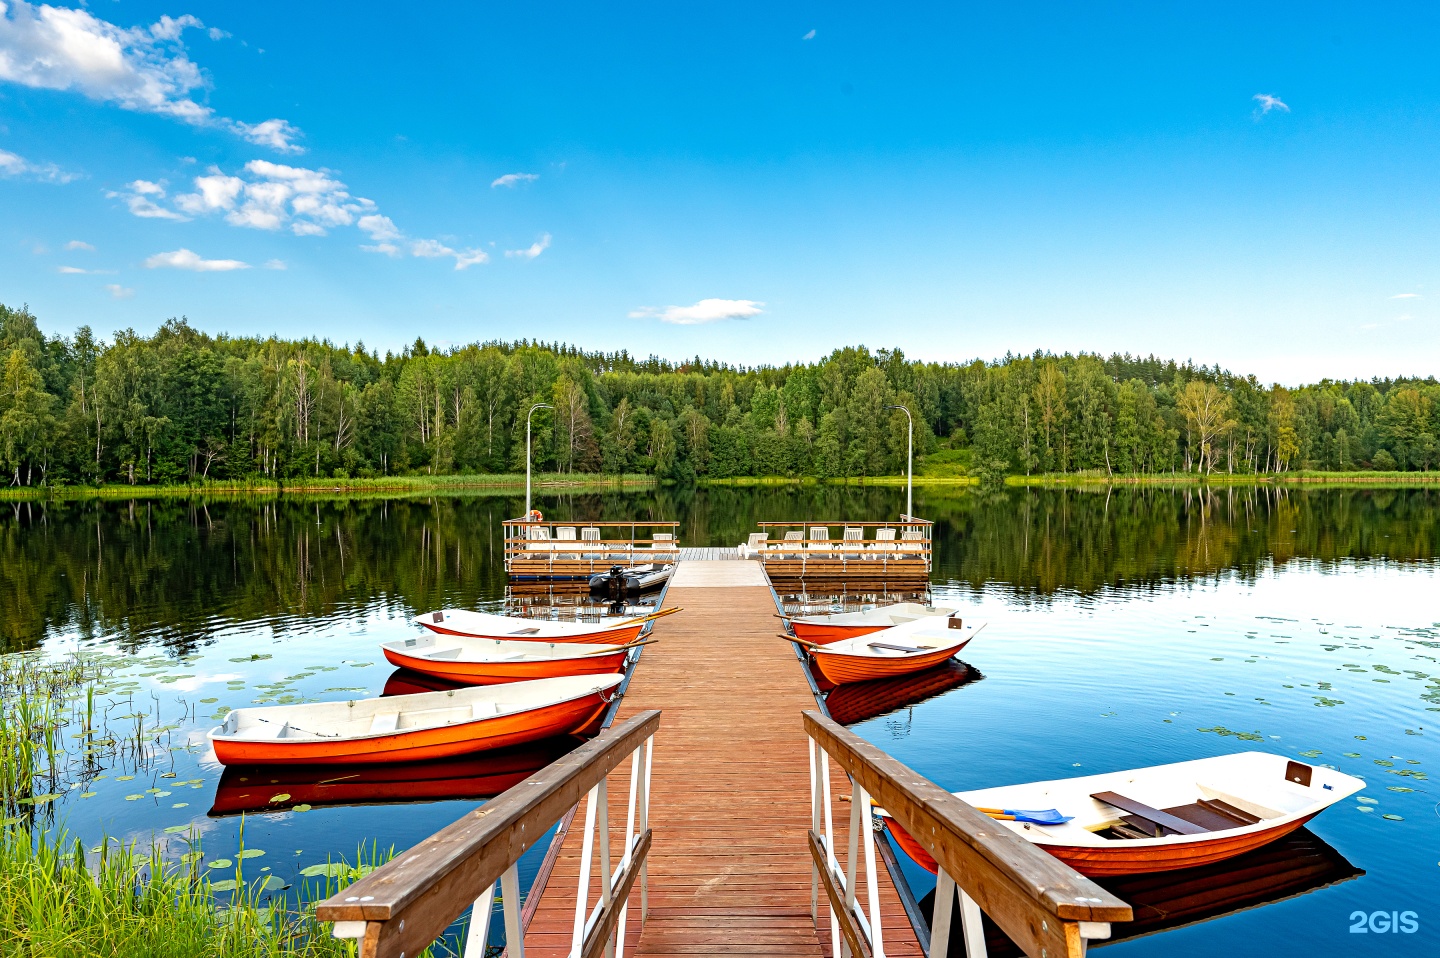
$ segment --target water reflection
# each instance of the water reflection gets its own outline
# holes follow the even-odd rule
[[[461,799],[482,800],[494,797],[571,751],[581,740],[565,736],[530,745],[461,758],[394,765],[303,767],[226,767],[220,779],[208,817],[215,818],[247,813],[306,811],[316,807],[401,804]]]
[[[1099,947],[1189,926],[1291,899],[1362,876],[1364,871],[1350,863],[1339,851],[1303,827],[1287,837],[1255,851],[1217,864],[1159,874],[1097,880],[1101,885],[1134,908],[1134,921],[1111,924],[1111,938],[1091,942],[1091,947]],[[1024,954],[987,916],[983,922],[988,955],[999,958]],[[949,954],[965,955],[963,932],[957,916],[951,930]],[[927,923],[933,914],[934,894],[933,890],[918,903]],[[957,902],[951,914],[960,914]]]
[[[927,700],[978,681],[985,678],[980,672],[963,662],[952,659],[943,664],[921,672],[894,678],[836,686],[825,681],[813,664],[809,666],[821,691],[827,691],[824,702],[830,717],[845,726],[888,715],[917,705]]]

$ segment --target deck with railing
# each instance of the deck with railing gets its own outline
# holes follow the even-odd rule
[[[850,586],[920,584],[927,582],[931,567],[933,522],[906,515],[899,520],[882,522],[847,520],[766,521],[757,523],[761,531],[750,536],[744,551],[763,562],[767,574],[778,588],[801,582],[843,582]]]
[[[616,565],[627,566],[675,562],[679,559],[678,521],[579,522],[521,519],[504,520],[502,524],[505,569],[512,582],[570,581],[585,580]]]

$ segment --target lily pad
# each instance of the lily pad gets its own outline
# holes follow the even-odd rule
[[[1357,802],[1371,805],[1378,804],[1378,799],[1365,796],[1360,796],[1356,798]]]
[[[141,799],[145,796],[142,794],[132,794],[124,797],[124,801],[136,801]]]
[[[1389,813],[1382,815],[1382,818],[1393,821],[1404,821],[1403,817],[1395,814],[1390,814]]]
[[[212,882],[210,887],[213,891],[220,892],[235,891],[238,887],[237,881],[233,879],[227,879],[216,882]]]
[[[190,830],[192,826],[190,824],[171,826],[164,829],[165,834],[173,834],[183,832]]]
[[[231,867],[234,863],[229,859],[221,858],[219,859],[215,859],[208,863],[208,867],[213,869],[226,868]]]
[[[236,858],[241,859],[246,859],[260,857],[265,855],[265,851],[259,849],[247,848],[240,851],[236,854]]]
[[[307,812],[313,809],[310,804],[301,803],[293,806],[291,810],[295,812]]]
[[[291,797],[290,793],[283,793],[283,792],[272,796],[269,800],[270,804],[281,803],[288,801]]]
[[[345,863],[333,862],[329,863],[312,865],[300,870],[300,875],[308,878],[315,877],[343,877],[349,870]]]

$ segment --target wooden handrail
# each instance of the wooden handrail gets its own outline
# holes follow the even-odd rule
[[[545,520],[530,520],[522,518],[502,519],[502,525],[546,526],[603,527],[678,527],[681,523],[677,520],[660,520],[610,521],[564,520],[555,519]]]
[[[1027,955],[1055,958],[1084,954],[1081,924],[1133,920],[1132,907],[1090,880],[1022,838],[817,711],[809,710],[803,716],[807,735],[929,852],[942,869]]]
[[[661,712],[650,709],[603,733],[518,784],[480,808],[404,852],[365,877],[316,906],[318,921],[364,924],[363,932],[345,937],[359,937],[361,958],[395,958],[417,954],[434,940],[556,823],[613,769],[651,738],[659,726]],[[638,847],[649,848],[644,834]]]
[[[934,525],[933,521],[913,518],[909,520],[819,520],[758,521],[756,525],[762,527],[798,526],[833,526],[896,527],[906,526],[927,527]]]

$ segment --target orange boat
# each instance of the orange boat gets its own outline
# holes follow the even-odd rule
[[[957,610],[953,608],[925,606],[915,602],[901,602],[852,612],[831,613],[807,616],[782,616],[789,624],[791,630],[796,637],[812,643],[822,645],[877,632],[922,619],[942,618],[952,616]]]
[[[645,643],[626,645],[606,645],[482,639],[459,636],[440,637],[428,635],[381,644],[382,652],[393,665],[464,685],[489,685],[560,676],[616,673],[623,671],[629,650]]]
[[[286,811],[300,804],[313,807],[393,804],[488,798],[498,795],[572,750],[580,740],[570,736],[474,756],[398,765],[325,766],[319,769],[297,766],[227,767],[220,778],[208,816],[221,817],[245,813]]]
[[[1326,808],[1366,787],[1362,780],[1322,766],[1312,766],[1260,751],[1242,753],[1127,771],[955,793],[958,798],[1000,819],[1000,823],[1085,875],[1093,877],[1155,873],[1211,864],[1260,848],[1295,831]],[[883,810],[877,810],[891,835],[913,860],[933,873],[937,866],[932,856]],[[1062,821],[1052,825],[1025,818],[1024,809],[1041,809]]]
[[[671,607],[636,617],[603,617],[592,623],[525,618],[455,609],[442,610],[417,617],[412,621],[435,633],[450,636],[497,640],[624,645],[636,640],[650,622],[681,610]]]
[[[943,663],[960,651],[986,624],[968,625],[954,618],[946,620],[949,627],[941,631],[925,621],[824,645],[805,643],[816,667],[826,679],[838,685],[890,678],[920,671]]]
[[[587,726],[606,708],[624,677],[620,675],[591,676],[581,675],[383,698],[238,709],[227,714],[225,723],[208,733],[218,761],[225,765],[373,764],[432,760],[500,748],[572,733]]]

